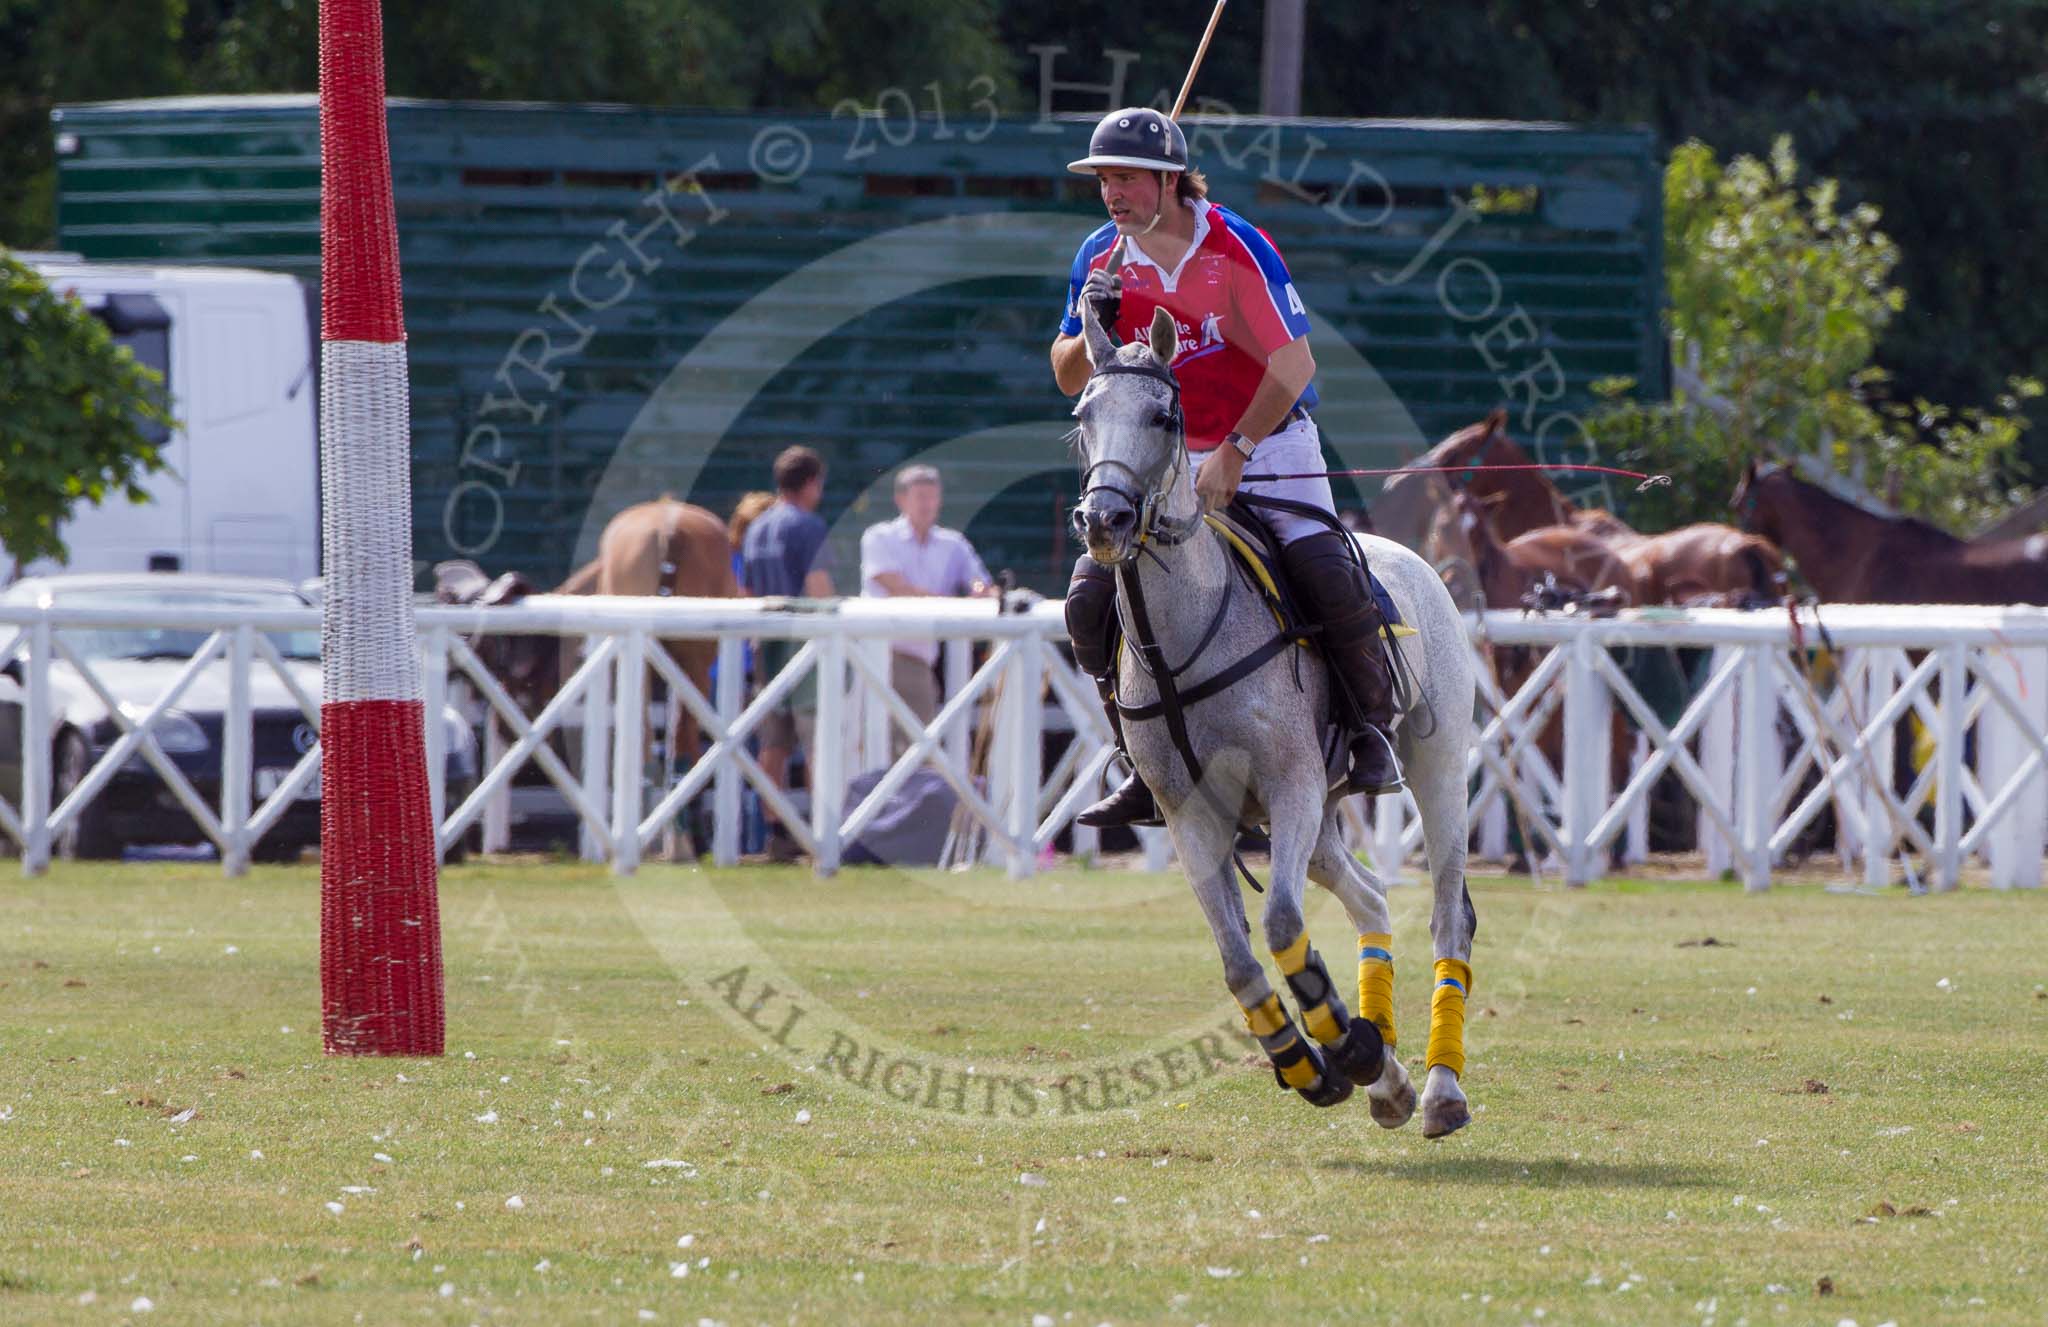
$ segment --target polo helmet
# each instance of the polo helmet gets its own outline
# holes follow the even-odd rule
[[[1171,118],[1152,108],[1131,107],[1109,112],[1091,133],[1088,156],[1069,163],[1070,172],[1090,176],[1097,167],[1118,166],[1155,171],[1184,172],[1189,168],[1187,142],[1181,130]]]

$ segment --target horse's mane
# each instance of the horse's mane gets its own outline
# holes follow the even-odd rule
[[[1505,411],[1496,409],[1484,420],[1454,432],[1428,451],[1404,464],[1403,469],[1423,469],[1458,464],[1469,459],[1464,456],[1465,449],[1497,432],[1504,437]]]
[[[1913,536],[1944,547],[1965,547],[1967,541],[1922,519],[1898,513],[1879,514],[1838,496],[1821,485],[1808,480],[1787,466],[1773,464],[1758,469],[1756,477],[1759,482],[1772,477],[1783,477],[1803,499],[1817,503],[1832,515],[1846,516],[1863,523],[1878,525],[1895,534]]]

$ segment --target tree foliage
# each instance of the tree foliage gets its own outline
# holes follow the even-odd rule
[[[2048,247],[2035,242],[2048,194],[2048,5],[2038,0],[1478,0],[1468,3],[1311,4],[1302,87],[1305,113],[1341,117],[1430,116],[1648,123],[1672,144],[1699,138],[1722,153],[1763,155],[1782,133],[1817,173],[1841,181],[1842,208],[1873,202],[1906,256],[1893,277],[1908,302],[1887,324],[1875,357],[1911,395],[1991,405],[2014,368],[2048,378]],[[617,0],[568,7],[548,0],[440,0],[385,6],[389,87],[405,96],[829,109],[838,99],[992,77],[1004,109],[1027,114],[1038,107],[1039,45],[1065,46],[1054,76],[1072,82],[1105,82],[1109,47],[1138,53],[1125,72],[1128,99],[1146,103],[1178,87],[1209,6],[1103,5],[1097,0],[803,0]],[[48,110],[57,102],[195,93],[305,91],[314,88],[316,0],[0,0],[0,240],[45,245],[55,234]],[[1241,3],[1227,8],[1197,90],[1248,112],[1258,106],[1262,10]],[[2033,437],[2037,467],[2048,474],[2048,427]],[[1056,108],[1100,108],[1100,101],[1069,93]]]
[[[902,87],[918,95],[935,80],[956,106],[967,82],[986,74],[1001,105],[1021,106],[1013,54],[998,43],[995,0],[795,0],[765,6],[748,0],[615,0],[569,7],[552,0],[442,0],[432,4],[384,4],[386,80],[390,95],[433,99],[608,102],[743,109],[777,107],[827,109],[844,96],[870,102],[884,87]],[[59,103],[175,95],[314,91],[317,86],[317,1],[302,0],[0,0],[0,241],[43,247],[54,241],[54,170],[48,114]]]
[[[2014,380],[1992,410],[1887,400],[1888,374],[1872,362],[1884,332],[1907,306],[1906,294],[1891,282],[1902,257],[1870,203],[1843,208],[1837,183],[1826,178],[1804,186],[1790,139],[1780,138],[1766,161],[1743,155],[1724,165],[1706,145],[1690,142],[1674,152],[1665,177],[1668,328],[1677,381],[1672,403],[1618,402],[1590,425],[1595,439],[1630,463],[1674,476],[1674,485],[1646,496],[1632,513],[1651,525],[1726,517],[1725,500],[1747,462],[1772,456],[1813,456],[1913,515],[1965,532],[2027,495],[2017,478],[2018,446],[2027,422],[2017,411],[2042,390],[2032,380]]]
[[[140,481],[163,464],[145,426],[171,424],[162,377],[115,343],[107,327],[76,300],[54,292],[34,271],[0,248],[0,545],[17,565],[44,558],[68,559],[58,529],[78,502],[94,503],[118,494],[136,502],[148,500]]]
[[[2037,240],[2048,191],[2048,7],[2039,0],[1483,0],[1450,6],[1433,0],[1384,0],[1373,4],[1310,4],[1302,86],[1304,113],[1323,116],[1499,118],[1649,124],[1670,145],[1698,138],[1724,155],[1765,155],[1782,134],[1814,172],[1840,181],[1841,207],[1875,203],[1905,256],[1893,277],[1907,304],[1887,325],[1875,356],[1907,394],[1993,406],[2014,370],[2048,379],[2048,247]],[[1065,43],[1061,77],[1104,76],[1103,47],[1140,52],[1127,76],[1139,102],[1179,82],[1209,6],[1106,6],[1082,0],[1013,0],[1002,7],[1002,32],[1029,87],[1037,74],[1029,43]],[[1230,5],[1197,89],[1247,112],[1259,103],[1260,7]],[[2048,402],[2031,402],[2034,469],[2048,475]]]

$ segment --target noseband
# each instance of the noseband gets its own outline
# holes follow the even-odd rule
[[[1095,376],[1141,376],[1163,383],[1171,393],[1167,427],[1173,436],[1166,459],[1148,475],[1120,460],[1108,458],[1091,463],[1084,471],[1080,498],[1083,503],[1096,492],[1108,492],[1124,500],[1137,514],[1136,544],[1141,546],[1150,539],[1168,547],[1187,541],[1202,524],[1199,510],[1186,518],[1168,518],[1160,508],[1178,481],[1180,468],[1186,464],[1185,426],[1179,383],[1168,369],[1149,361],[1137,364],[1110,363],[1095,370]],[[1131,478],[1132,488],[1095,479],[1097,471],[1108,468],[1121,471]]]

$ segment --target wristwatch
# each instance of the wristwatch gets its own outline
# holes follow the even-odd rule
[[[1238,431],[1232,431],[1225,436],[1224,444],[1233,447],[1241,457],[1248,461],[1252,458],[1258,444]]]

